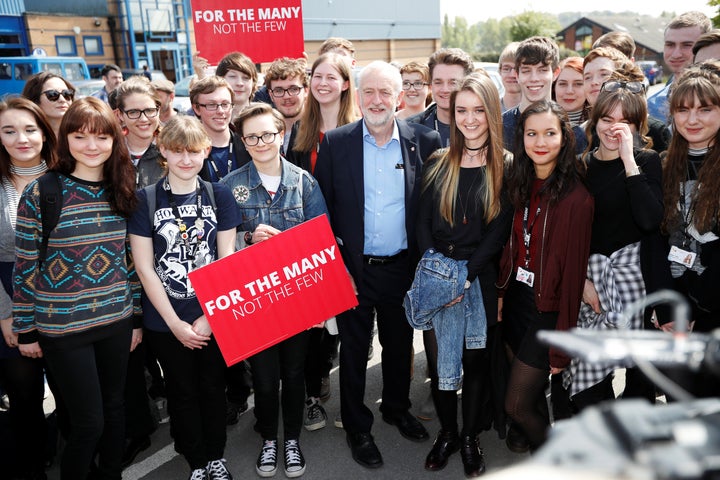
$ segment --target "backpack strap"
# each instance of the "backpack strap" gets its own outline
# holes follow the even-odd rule
[[[150,230],[152,233],[154,227],[153,218],[154,214],[156,210],[157,201],[156,194],[156,184],[147,185],[144,189],[146,193],[147,200],[148,212],[150,226]]]
[[[217,207],[214,193],[214,189],[212,183],[201,178],[199,178],[202,186],[207,193],[209,197],[213,211],[217,212]]]
[[[40,196],[40,205],[42,228],[42,237],[38,252],[38,265],[41,266],[46,257],[48,243],[51,232],[56,228],[60,215],[62,207],[62,185],[59,177],[55,172],[49,171],[38,178],[38,184]]]
[[[148,213],[150,224],[151,232],[154,226],[153,219],[157,206],[157,191],[156,184],[151,184],[144,188],[147,198]],[[211,182],[198,178],[202,188],[206,191],[210,200],[212,208],[216,213],[217,209],[213,186]]]

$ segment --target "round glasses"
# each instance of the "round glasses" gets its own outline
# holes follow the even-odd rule
[[[283,97],[286,93],[291,96],[298,96],[302,89],[300,86],[293,85],[288,88],[276,87],[270,90],[274,98],[275,97]]]
[[[261,139],[264,144],[268,144],[272,143],[280,132],[268,132],[261,135],[249,135],[242,138],[247,146],[254,146],[258,145],[258,144]]]
[[[66,101],[71,101],[74,99],[75,91],[70,89],[67,89],[60,91],[52,89],[42,92],[46,97],[49,101],[54,102],[60,98],[61,94]]]
[[[159,108],[149,108],[141,110],[139,109],[121,110],[128,118],[133,119],[139,119],[141,115],[145,115],[148,119],[156,117],[159,113]]]
[[[421,81],[416,81],[412,82],[408,81],[403,81],[402,86],[403,90],[410,90],[411,88],[415,90],[419,90],[423,88],[425,86],[429,85],[428,83]]]

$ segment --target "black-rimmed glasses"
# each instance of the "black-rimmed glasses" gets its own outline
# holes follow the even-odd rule
[[[148,108],[140,110],[141,109],[120,110],[130,119],[139,119],[141,115],[145,115],[148,119],[156,117],[159,113],[159,108]]]
[[[635,82],[615,81],[611,80],[603,83],[601,90],[603,91],[612,92],[616,91],[620,89],[624,89],[632,93],[636,94],[640,93],[644,93],[645,89],[644,85],[639,82]]]
[[[232,103],[227,102],[223,102],[218,104],[214,103],[203,104],[199,103],[195,104],[198,106],[204,108],[208,111],[215,111],[219,108],[222,110],[228,110],[232,107]]]
[[[286,93],[292,96],[298,96],[302,89],[302,88],[296,85],[293,85],[287,88],[277,87],[270,90],[274,98],[275,97],[283,97]]]
[[[254,146],[258,145],[258,144],[261,139],[264,144],[268,144],[272,143],[280,132],[267,132],[260,135],[250,135],[242,137],[244,141],[247,146]]]
[[[422,81],[416,81],[412,82],[408,81],[403,81],[402,86],[403,90],[409,90],[412,88],[415,90],[419,90],[426,86],[430,84]]]
[[[52,89],[42,92],[46,97],[49,101],[53,102],[57,101],[60,97],[62,95],[66,101],[71,101],[74,99],[75,91],[70,89],[67,89],[60,91]]]

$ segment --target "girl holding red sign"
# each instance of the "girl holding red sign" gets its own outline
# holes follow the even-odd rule
[[[225,176],[222,182],[230,187],[242,213],[243,222],[238,230],[238,245],[245,246],[264,241],[298,224],[327,213],[326,205],[316,180],[306,171],[286,161],[280,154],[285,128],[283,116],[268,104],[260,103],[250,106],[241,113],[234,125],[253,161]],[[256,471],[260,477],[273,477],[277,470],[278,440],[278,413],[281,403],[284,431],[284,462],[286,476],[292,478],[301,476],[305,471],[305,461],[299,446],[299,437],[302,426],[305,397],[305,384],[304,369],[309,337],[308,331],[303,331],[248,358],[252,369],[255,395],[255,414],[257,421],[255,428],[263,437],[263,445],[256,464]],[[278,392],[282,380],[282,398]]]
[[[176,450],[185,456],[191,468],[190,480],[232,480],[223,457],[226,440],[225,410],[225,364],[213,334],[187,275],[190,271],[233,253],[236,227],[239,223],[238,211],[229,191],[224,186],[203,181],[198,176],[212,143],[197,119],[187,116],[176,116],[167,123],[157,138],[157,144],[161,154],[167,162],[168,174],[158,182],[138,192],[138,206],[129,223],[128,228],[136,268],[144,289],[143,307],[145,336],[159,360],[165,374],[169,411]]]

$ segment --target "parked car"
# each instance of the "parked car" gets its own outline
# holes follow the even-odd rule
[[[81,98],[89,96],[93,93],[99,90],[105,86],[105,82],[100,79],[92,79],[88,80],[82,80],[71,82],[76,89],[76,98]]]
[[[649,84],[652,85],[662,82],[663,78],[663,67],[653,60],[647,60],[645,61],[637,61],[636,63],[642,70],[647,79]]]
[[[127,79],[133,76],[138,75],[143,76],[143,69],[122,69],[123,79]],[[152,80],[167,79],[167,78],[163,72],[159,70],[150,70],[152,78]]]
[[[20,57],[0,57],[0,95],[9,94],[18,94],[23,90],[26,80],[33,74],[46,71],[54,73],[63,77],[72,83],[84,79],[90,79],[90,74],[84,59],[80,57],[60,57],[38,56],[22,56]]]
[[[474,62],[474,67],[476,70],[481,68],[488,74],[495,84],[498,90],[500,98],[504,97],[505,89],[501,77],[498,70],[498,64],[490,62]]]

